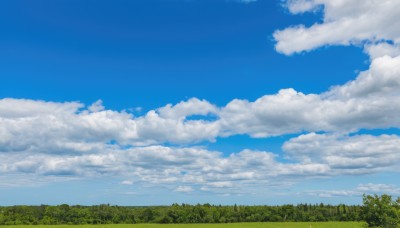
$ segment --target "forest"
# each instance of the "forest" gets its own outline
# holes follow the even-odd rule
[[[10,206],[0,207],[0,225],[53,225],[68,224],[72,225],[85,224],[124,224],[147,223],[226,223],[249,222],[312,222],[335,221],[365,221],[372,226],[385,225],[385,227],[395,226],[399,223],[400,207],[400,200],[393,201],[390,195],[365,195],[363,198],[363,205],[347,205],[343,204],[337,205],[313,204],[284,205],[276,206],[250,206],[236,205],[228,206],[204,204],[191,205],[187,204],[174,204],[170,206],[149,206],[143,207],[117,206],[106,204],[92,206],[70,205],[65,204],[54,206],[47,205],[33,206]]]

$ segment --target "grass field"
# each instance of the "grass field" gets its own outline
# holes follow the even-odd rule
[[[44,225],[32,226],[5,226],[3,227],[18,228],[72,228],[92,228],[96,226],[96,228],[160,228],[164,227],[169,228],[218,228],[311,228],[359,228],[363,227],[364,223],[356,222],[298,222],[276,223],[271,222],[269,223],[245,223],[211,224],[168,224],[164,225],[160,224],[144,224],[124,225],[78,225],[74,226],[64,225],[42,226]]]

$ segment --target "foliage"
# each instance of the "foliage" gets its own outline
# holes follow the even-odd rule
[[[372,195],[374,196],[368,195],[363,195],[363,205],[362,210],[365,221],[367,222],[369,226],[375,227],[396,228],[400,222],[400,198],[395,201],[392,200],[391,196],[385,194],[380,196],[376,195]]]
[[[92,206],[82,206],[78,205],[72,206],[64,204],[63,205],[53,206],[44,205],[38,206],[18,206],[0,207],[0,225],[55,225],[66,224],[70,225],[87,224],[123,224],[146,223],[161,223],[165,224],[172,223],[229,223],[252,222],[314,222],[337,221],[361,221],[361,206],[333,205],[316,204],[314,205],[308,204],[273,206],[242,206],[238,205],[230,206],[213,205],[207,204],[202,205],[176,204],[169,206],[131,207],[111,206],[107,204]]]
[[[317,228],[362,228],[364,223],[360,222],[273,222],[263,223],[237,223],[215,224],[157,224],[143,224],[125,225],[121,224],[115,225],[116,224],[108,225],[96,225],[96,228],[159,228],[163,227],[170,228],[310,228],[308,227]],[[74,228],[93,228],[93,225],[77,225],[79,226],[74,226]],[[72,226],[62,225],[57,225],[50,228],[70,228]],[[11,228],[33,228],[30,226],[14,226]],[[42,226],[39,225],[34,228],[49,228],[48,226]]]
[[[106,204],[92,206],[70,205],[64,204],[56,206],[43,205],[37,206],[16,206],[0,207],[0,225],[58,225],[113,224],[155,223],[168,224],[220,223],[283,222],[301,222],[356,221],[365,221],[369,226],[376,227],[400,227],[400,198],[395,201],[388,195],[364,195],[363,200],[363,206],[352,205],[352,206],[342,204],[338,205],[311,204],[307,204],[272,206],[245,206],[239,205],[227,206],[204,204],[203,205],[175,204],[168,206],[132,207],[113,206]]]

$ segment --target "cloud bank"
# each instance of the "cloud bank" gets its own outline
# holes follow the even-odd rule
[[[328,177],[343,175],[359,175],[389,171],[397,172],[400,155],[400,137],[396,135],[377,135],[359,134],[360,129],[400,129],[400,93],[400,28],[400,18],[397,12],[400,2],[388,0],[345,1],[329,0],[292,0],[286,2],[286,7],[294,14],[324,10],[324,20],[309,27],[298,25],[274,32],[276,50],[287,55],[311,50],[328,45],[361,45],[371,60],[369,69],[361,73],[353,80],[341,85],[337,85],[320,94],[304,94],[292,88],[283,89],[274,94],[265,95],[254,101],[235,99],[223,106],[216,106],[210,101],[194,98],[175,104],[168,104],[139,116],[123,111],[106,109],[100,100],[89,106],[80,102],[59,102],[6,98],[0,99],[0,174],[3,186],[16,182],[6,176],[24,174],[38,177],[71,178],[91,178],[101,176],[123,177],[122,184],[127,185],[146,183],[171,185],[175,192],[188,193],[195,191],[228,191],[243,192],[247,186],[265,187],[279,180],[284,184],[297,183],[305,178]],[[248,149],[225,156],[221,152],[209,150],[198,145],[204,141],[215,142],[218,138],[244,134],[258,139],[288,134],[299,134],[283,144],[284,158],[278,158],[272,151],[256,151]],[[338,195],[334,191],[314,194]],[[357,190],[352,191],[350,195],[368,186],[360,185]]]

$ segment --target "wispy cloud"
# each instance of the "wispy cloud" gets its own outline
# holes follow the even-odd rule
[[[323,190],[311,191],[307,191],[306,194],[313,196],[324,197],[322,198],[341,197],[347,197],[356,196],[360,197],[364,194],[387,194],[391,195],[398,196],[400,195],[400,188],[397,187],[393,185],[367,183],[369,184],[362,184],[358,185],[355,189],[349,190]]]
[[[193,190],[193,188],[189,186],[179,186],[174,190],[177,192],[181,192],[185,193],[192,192]]]

